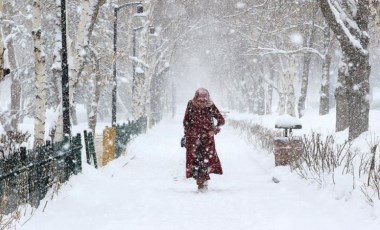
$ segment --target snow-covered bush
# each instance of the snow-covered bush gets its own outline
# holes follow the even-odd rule
[[[290,166],[291,170],[299,175],[303,179],[315,182],[321,187],[325,187],[332,185],[337,194],[338,198],[344,197],[349,198],[353,191],[360,189],[368,203],[372,206],[380,201],[380,159],[377,153],[377,144],[374,142],[370,144],[371,148],[368,152],[354,148],[351,142],[347,141],[341,144],[338,143],[333,135],[324,136],[313,131],[311,134],[302,136],[303,152],[298,160],[291,162]],[[245,121],[230,120],[229,124],[246,136],[251,143],[268,151],[268,153],[272,153],[274,149],[274,138],[280,136],[280,133],[257,124],[252,123]]]
[[[4,134],[1,134],[0,139],[0,158],[4,158],[8,155],[13,153],[16,151],[18,151],[21,145],[27,143],[31,135],[27,132],[24,133],[19,131],[9,131]]]

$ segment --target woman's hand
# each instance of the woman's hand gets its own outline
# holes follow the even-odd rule
[[[216,126],[214,130],[215,135],[219,133],[221,130],[222,129],[218,126]]]
[[[217,127],[215,127],[213,131],[209,131],[209,133],[208,133],[210,137],[211,137],[219,133],[221,129],[218,125]]]

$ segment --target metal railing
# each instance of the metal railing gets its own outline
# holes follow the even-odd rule
[[[126,124],[118,125],[116,127],[116,142],[115,157],[118,158],[125,150],[126,146],[133,137],[146,132],[147,122],[147,117],[144,116],[135,121],[130,121]]]
[[[114,141],[114,144],[106,146],[103,146],[103,151],[107,150],[107,153],[111,152],[112,156],[106,156],[112,160],[112,159],[120,157],[123,152],[125,152],[127,144],[129,143],[132,138],[142,133],[146,133],[147,121],[147,117],[144,116],[135,121],[129,121],[128,123],[118,124],[114,127],[116,134],[112,140],[103,141],[103,143],[109,143],[109,141]],[[87,164],[93,164],[95,168],[98,168],[98,164],[103,165],[101,160],[97,159],[95,150],[94,135],[90,132],[84,131],[84,135],[86,154]],[[99,154],[103,156],[105,152]],[[106,148],[110,148],[111,146],[112,150]]]
[[[82,171],[82,165],[81,152],[82,148],[81,135],[77,133],[77,136],[52,144],[48,141],[42,146],[29,150],[24,147],[20,147],[16,152],[12,153],[5,157],[0,158],[0,214],[8,214],[18,209],[19,205],[28,204],[36,208],[40,205],[40,201],[45,197],[48,191],[54,184],[67,182],[73,174],[77,174]],[[115,159],[121,155],[132,138],[142,133],[146,133],[147,121],[147,117],[142,117],[137,120],[128,122],[128,123],[116,126],[115,149]],[[97,169],[98,165],[98,160],[95,153],[94,138],[91,132],[84,131],[84,139],[87,164],[93,164]]]
[[[25,147],[21,147],[17,152],[11,154],[5,158],[0,159],[0,214],[7,214],[13,212],[22,204],[29,204],[33,207],[38,207],[41,201],[45,196],[49,188],[55,183],[62,183],[69,180],[70,176],[82,172],[81,153],[82,146],[80,133],[76,137],[52,144],[48,142],[44,145],[28,151]]]

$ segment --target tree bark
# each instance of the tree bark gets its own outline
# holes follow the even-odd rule
[[[378,0],[371,0],[371,7],[373,10],[375,14],[374,20],[376,35],[377,33],[377,42],[379,42],[380,41],[379,37],[380,39],[380,1]]]
[[[326,55],[324,62],[323,60],[322,75],[322,79],[320,95],[320,102],[319,115],[325,115],[329,113],[329,99],[330,79],[330,71],[331,57],[330,55]]]
[[[93,85],[94,92],[92,95],[91,100],[90,111],[88,121],[88,125],[94,134],[95,133],[97,122],[98,107],[100,98],[101,90],[101,85],[102,79],[99,66],[99,61],[96,56],[94,52],[91,51],[91,54],[94,59],[96,63],[96,68],[94,69],[95,73],[95,77]]]
[[[295,106],[295,100],[296,102],[294,87],[294,83],[296,75],[295,64],[295,60],[293,56],[290,60],[288,72],[287,70],[287,76],[285,77],[286,91],[286,113],[290,115],[291,116],[296,117]]]
[[[308,90],[309,74],[311,58],[311,53],[307,51],[304,55],[303,63],[303,67],[301,89],[301,94],[299,98],[298,105],[298,113],[300,119],[304,114],[305,110],[305,104]],[[315,20],[317,11],[317,7],[313,12],[311,28],[310,27],[308,35],[304,41],[304,46],[307,47],[312,48],[314,43],[315,33]]]
[[[347,64],[343,62],[342,62],[338,72],[338,77],[337,86],[335,90],[336,108],[336,132],[342,131],[343,130],[349,127],[349,113],[348,106],[349,108],[348,99],[347,84],[346,80],[348,76],[347,69]]]
[[[266,114],[272,114],[272,108],[273,90],[273,86],[272,84],[268,84],[267,96],[266,103]],[[274,79],[275,72],[273,64],[270,64],[269,67],[269,79],[272,83]]]
[[[286,98],[287,100],[286,93],[286,88],[287,90],[286,82],[285,80],[288,74],[287,73],[283,73],[280,78],[279,85],[279,95],[278,108],[277,110],[279,115],[281,115],[285,114],[286,110]]]
[[[74,57],[73,58],[73,65],[70,65],[70,92],[69,90],[70,96],[70,112],[73,124],[73,125],[77,125],[77,120],[75,100],[76,90],[78,86],[79,77],[86,58],[85,45],[85,33],[87,22],[89,18],[89,4],[90,6],[89,0],[82,0],[81,6],[82,12],[81,10],[81,15],[76,34],[76,38],[74,44],[75,50],[73,53]]]
[[[2,26],[0,26],[0,81],[2,81],[4,77],[4,51],[5,53],[4,45],[2,29]],[[0,15],[3,15],[0,18],[0,20],[2,20],[4,12],[3,11],[3,0],[0,0]]]
[[[35,67],[35,73],[36,81],[35,85],[36,91],[36,102],[35,125],[34,132],[35,138],[34,142],[35,146],[44,144],[45,126],[45,115],[46,103],[45,80],[46,76],[45,71],[45,55],[43,51],[43,47],[41,35],[42,35],[41,24],[41,9],[40,0],[33,0],[33,30],[32,35],[34,47],[33,51],[34,55]]]
[[[11,92],[11,118],[10,116],[11,122],[11,127],[10,125],[11,130],[17,130],[20,122],[21,100],[21,84],[19,78],[19,73],[17,70],[18,66],[17,63],[15,50],[13,44],[13,39],[9,39],[7,43],[7,48],[6,46],[10,68],[12,72],[11,77],[12,77]],[[6,6],[3,6],[8,15],[14,15],[14,10],[12,4],[7,3]],[[12,33],[12,25],[7,24],[3,29],[4,34],[8,35]]]
[[[54,28],[55,32],[55,39],[52,70],[53,74],[54,82],[56,88],[57,100],[56,110],[58,110],[58,114],[56,118],[55,117],[56,122],[55,127],[52,127],[51,134],[52,142],[58,142],[63,140],[63,125],[62,102],[62,73],[63,75],[62,68],[62,58],[60,52],[62,48],[61,19],[61,6],[60,1],[56,1],[56,15]]]
[[[340,43],[341,48],[346,58],[348,76],[346,80],[347,86],[349,109],[349,140],[355,139],[357,137],[362,133],[368,130],[369,108],[369,80],[370,70],[368,46],[370,39],[368,35],[369,11],[369,1],[357,1],[355,8],[355,15],[349,15],[354,13],[349,9],[349,13],[341,12],[343,7],[339,5],[339,2],[332,2],[328,0],[319,0],[322,12],[327,22]],[[340,18],[338,22],[336,14],[340,14]],[[350,22],[347,22],[347,17]]]
[[[258,83],[259,85],[258,95],[257,106],[257,111],[258,115],[265,115],[265,89],[264,89],[262,80],[260,79]]]
[[[329,27],[325,27],[324,32],[324,39],[325,57],[323,61],[322,72],[322,78],[320,96],[320,101],[319,114],[321,115],[325,115],[329,113],[329,97],[330,81],[330,77],[331,51],[331,40],[330,29]]]
[[[307,94],[308,88],[309,72],[311,59],[311,55],[308,51],[308,53],[304,54],[303,61],[303,67],[301,88],[301,94],[299,98],[298,105],[298,113],[300,119],[304,114],[305,110],[305,105]]]

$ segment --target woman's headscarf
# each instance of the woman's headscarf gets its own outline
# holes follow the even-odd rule
[[[192,101],[193,105],[199,108],[203,108],[212,106],[213,105],[213,101],[211,100],[210,95],[207,89],[203,88],[198,88],[196,92],[194,97]]]

